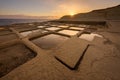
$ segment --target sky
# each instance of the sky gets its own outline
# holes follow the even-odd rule
[[[115,6],[120,4],[120,0],[0,0],[0,15],[19,15],[36,16],[56,16],[60,17],[64,15],[71,15],[75,14],[80,13],[88,12],[95,9],[99,9]]]

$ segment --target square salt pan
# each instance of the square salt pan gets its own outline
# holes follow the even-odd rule
[[[43,28],[47,26],[45,26],[37,26],[37,28]]]
[[[50,34],[33,40],[31,41],[34,43],[38,46],[43,49],[51,49],[55,47],[59,44],[63,42],[69,38],[59,35],[54,34]]]
[[[90,33],[92,34],[83,34],[78,38],[84,39],[88,41],[93,41],[94,37],[96,36],[102,38],[102,36],[98,34]]]
[[[24,36],[27,36],[32,33],[42,32],[40,33],[48,32],[40,29],[38,29],[36,30],[28,31],[19,33]]]
[[[66,25],[62,25],[57,27],[65,28],[70,27]]]
[[[70,29],[80,30],[84,30],[86,28],[74,27],[70,27]]]
[[[61,28],[55,27],[52,27],[48,28],[45,29],[49,30],[59,30]]]
[[[75,35],[80,31],[78,31],[66,30],[63,30],[58,32],[60,33],[68,35],[72,35],[70,36]]]
[[[33,32],[31,31],[26,31],[28,32],[24,32],[20,33],[21,35],[26,36],[27,36],[31,33]]]
[[[36,29],[38,30],[32,30],[32,32],[39,32],[43,30],[40,29]]]

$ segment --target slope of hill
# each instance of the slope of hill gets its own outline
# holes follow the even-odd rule
[[[79,21],[84,20],[82,21],[87,20],[120,20],[120,5],[117,6],[104,9],[94,10],[90,12],[86,13],[80,13],[75,15],[71,17],[70,15],[66,15],[60,18],[60,20],[81,20]]]

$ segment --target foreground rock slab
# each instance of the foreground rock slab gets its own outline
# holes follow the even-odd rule
[[[72,69],[76,69],[77,65],[79,65],[80,61],[84,55],[85,52],[88,47],[88,42],[84,40],[78,38],[78,37],[75,37],[71,38],[72,39],[66,41],[65,43],[60,46],[62,47],[59,47],[59,48],[55,50],[55,57],[61,62],[69,68]]]

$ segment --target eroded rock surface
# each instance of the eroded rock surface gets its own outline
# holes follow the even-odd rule
[[[99,24],[99,25],[89,25],[82,27],[80,27],[84,25],[79,24],[66,24],[58,23],[60,24],[52,23],[46,23],[47,27],[41,28],[43,30],[48,31],[45,33],[39,32],[36,36],[36,32],[34,32],[28,36],[24,36],[19,33],[19,30],[12,27],[14,29],[10,29],[18,36],[17,39],[19,39],[21,43],[28,47],[28,48],[38,54],[37,55],[37,56],[13,70],[6,75],[0,78],[0,80],[28,80],[26,79],[33,80],[120,80],[120,42],[119,44],[120,38],[119,31],[120,31],[118,27],[120,21],[115,22],[109,21],[111,22],[108,21],[111,26],[108,25],[107,28],[104,26]],[[18,57],[18,58],[20,62],[28,57],[28,54],[25,53],[32,53],[22,45],[19,46],[19,47],[11,45],[11,47],[7,48],[0,46],[0,55],[2,55],[0,59],[2,64],[7,64],[5,60],[6,59],[7,61],[10,57],[9,64],[7,65],[12,65],[11,59],[12,60],[13,60],[12,56],[16,57],[16,54],[21,56],[26,55],[26,57],[24,58],[19,59],[21,57]],[[48,35],[53,34],[67,37],[69,39],[67,39],[58,45],[57,45],[52,49],[47,50],[38,46],[39,40],[35,43],[32,42],[31,38],[40,38],[48,36]],[[94,37],[92,41],[87,41],[89,40],[79,38],[82,34],[86,34],[84,33],[89,34],[93,33],[101,35],[103,37]],[[59,31],[64,30],[74,30],[70,28],[72,27],[76,31],[78,31],[78,33],[74,35],[70,36],[66,34],[59,33]],[[59,28],[59,30],[52,30],[45,29],[52,27],[49,25],[55,25],[54,27],[59,27]],[[74,67],[80,59],[80,62],[76,69],[70,69],[69,67],[75,68]],[[58,26],[65,26],[67,25],[67,27],[60,27]],[[40,29],[36,26],[34,24],[35,28]],[[40,25],[38,26],[44,26],[44,24]],[[7,42],[2,40],[1,40],[1,42]],[[116,29],[112,30],[115,26]],[[21,30],[26,31],[24,28]],[[80,28],[84,28],[83,30],[79,29]],[[56,38],[55,41],[56,39],[59,44],[59,42]],[[2,38],[1,35],[0,38]],[[47,44],[44,45],[47,46]],[[13,38],[15,37],[10,37]]]

